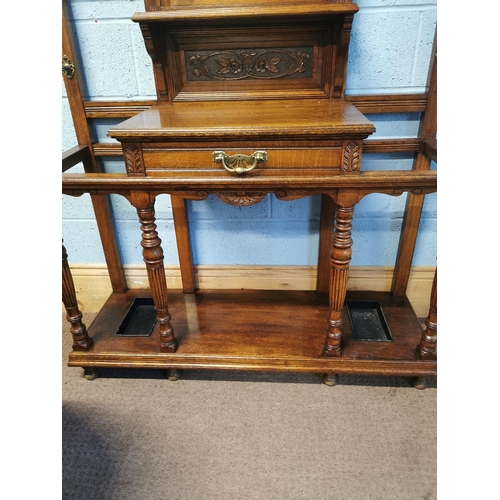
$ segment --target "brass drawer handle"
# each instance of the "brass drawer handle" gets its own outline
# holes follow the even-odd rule
[[[267,161],[267,151],[256,151],[251,155],[237,154],[230,156],[223,151],[214,151],[212,155],[214,162],[221,162],[226,170],[232,173],[243,174],[252,171],[259,162]]]

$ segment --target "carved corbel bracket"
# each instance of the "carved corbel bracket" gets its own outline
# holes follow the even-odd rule
[[[343,144],[342,162],[341,167],[341,173],[347,173],[358,172],[360,171],[361,155],[361,141],[344,141]]]
[[[142,147],[140,143],[123,143],[122,146],[127,175],[132,176],[145,176],[144,160],[143,159]]]
[[[177,196],[184,199],[198,201],[205,200],[208,196],[209,195],[208,191],[200,190],[196,190],[198,191],[175,191],[169,194]]]
[[[381,194],[385,194],[391,196],[400,196],[404,193],[410,193],[414,195],[425,195],[430,193],[435,192],[435,188],[399,188],[389,188],[387,189],[380,189],[372,190],[374,189],[366,190],[359,190],[358,202],[367,195],[375,193]]]
[[[149,23],[141,22],[139,23],[143,37],[146,50],[151,58],[154,70],[155,84],[157,91],[158,99],[168,99],[168,91],[166,85],[165,77],[163,71],[163,62],[161,58],[161,55],[166,53],[162,36],[154,27],[154,23]]]
[[[316,193],[314,190],[292,190],[288,191],[284,190],[281,190],[274,193],[277,199],[281,201],[289,201],[298,199],[310,196]]]

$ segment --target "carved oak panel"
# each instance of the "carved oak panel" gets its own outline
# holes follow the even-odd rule
[[[312,74],[312,67],[313,47],[295,47],[293,48],[255,48],[209,51],[186,51],[185,55],[188,81],[230,81],[246,79],[255,79],[259,80],[311,78]]]

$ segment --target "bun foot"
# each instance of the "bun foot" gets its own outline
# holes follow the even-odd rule
[[[413,386],[417,389],[422,390],[426,388],[427,384],[427,378],[425,377],[413,377],[411,380]]]
[[[336,385],[338,380],[338,376],[337,374],[327,373],[323,375],[323,383],[328,386],[334,386]]]
[[[98,377],[98,375],[97,371],[93,368],[84,368],[84,378],[88,380],[93,380]]]
[[[166,378],[171,381],[176,381],[180,378],[181,374],[181,370],[177,369],[165,369],[167,370],[162,370]]]

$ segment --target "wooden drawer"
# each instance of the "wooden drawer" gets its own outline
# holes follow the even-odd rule
[[[181,177],[219,176],[224,178],[237,176],[238,172],[228,171],[220,161],[214,161],[213,152],[223,151],[227,160],[235,155],[250,156],[259,151],[264,151],[265,155],[246,176],[257,177],[275,176],[278,180],[289,176],[309,179],[359,171],[363,139],[373,132],[376,128],[350,103],[308,99],[301,101],[243,101],[237,104],[229,102],[182,102],[155,106],[131,118],[109,130],[107,134],[121,142],[128,174],[133,176],[158,175]],[[253,159],[243,161],[250,165]]]
[[[307,175],[307,171],[316,174],[320,171],[327,170],[330,174],[334,171],[340,171],[342,146],[323,148],[300,148],[282,149],[257,147],[253,148],[218,148],[185,150],[179,149],[167,149],[143,144],[143,159],[146,173],[151,172],[166,172],[183,170],[187,171],[210,170],[231,175],[239,175],[226,170],[221,161],[214,161],[214,152],[221,151],[234,158],[236,154],[250,156],[257,151],[265,151],[267,157],[265,161],[258,161],[249,174],[253,176],[279,175],[300,170],[302,175]],[[250,167],[253,161],[249,159],[242,162],[243,166]],[[229,158],[226,164],[231,163]]]

